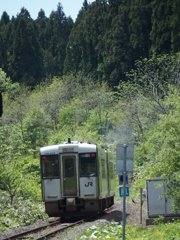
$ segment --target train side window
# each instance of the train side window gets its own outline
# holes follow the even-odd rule
[[[43,178],[58,178],[59,176],[58,172],[59,167],[58,160],[58,155],[45,155],[47,156],[42,156],[42,174]]]

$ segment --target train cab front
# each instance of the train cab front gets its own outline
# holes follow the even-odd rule
[[[97,166],[96,161],[95,146],[93,146],[93,153],[79,153],[79,144],[63,144],[61,145],[45,147],[41,149],[41,165],[42,187],[42,197],[45,204],[46,213],[51,217],[70,217],[79,215],[80,216],[85,215],[89,212],[95,211],[98,209],[97,192]],[[80,147],[84,149],[84,145]]]

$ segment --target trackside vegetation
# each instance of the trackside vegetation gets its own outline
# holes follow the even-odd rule
[[[137,240],[147,240],[156,239],[156,238],[160,240],[178,240],[180,237],[180,222],[174,222],[176,223],[159,224],[159,225],[148,228],[144,227],[138,227],[126,226],[126,233],[125,238],[128,240],[132,240],[130,239]],[[122,231],[122,226],[118,224],[114,223],[110,225],[94,226],[94,225],[87,230],[86,233],[82,234],[80,237],[74,238],[77,239],[83,240],[88,239],[106,239],[115,240],[122,239],[123,236]]]
[[[42,203],[41,202],[37,202],[33,200],[27,199],[26,200],[22,197],[16,197],[14,200],[14,204],[12,205],[8,196],[7,192],[4,192],[0,191],[0,197],[1,195],[0,202],[0,232],[5,231],[7,231],[13,228],[16,228],[25,226],[36,223],[39,220],[47,219],[48,217],[44,212],[44,207]]]
[[[43,210],[44,206],[41,201],[41,189],[39,155],[39,147],[47,145],[60,143],[67,141],[67,137],[76,140],[96,143],[105,148],[109,148],[114,154],[115,160],[116,143],[134,144],[135,148],[134,159],[134,173],[129,183],[133,197],[138,197],[140,187],[144,188],[146,179],[157,177],[166,177],[167,190],[166,195],[174,197],[174,211],[178,210],[180,201],[179,176],[180,167],[179,162],[180,150],[179,146],[180,100],[179,81],[177,77],[179,70],[179,54],[175,55],[165,55],[153,60],[145,59],[137,62],[137,68],[126,75],[132,81],[122,82],[113,90],[105,83],[96,83],[90,78],[70,75],[63,78],[55,77],[47,79],[33,89],[27,86],[12,82],[1,69],[0,72],[0,81],[2,82],[4,111],[0,121],[0,209],[0,216],[1,222],[0,231],[8,230],[12,228],[30,224],[37,220],[47,218]],[[127,226],[127,237],[133,234],[134,240],[141,235],[155,237],[158,233],[158,229],[162,228],[159,234],[163,235],[169,231],[169,237],[178,235],[179,222],[172,224],[164,224],[153,227],[154,231],[148,228],[138,228]],[[121,228],[113,224],[114,228],[117,227],[116,232],[121,232]],[[116,177],[117,194],[118,196],[118,183]],[[88,234],[93,234],[90,229]]]

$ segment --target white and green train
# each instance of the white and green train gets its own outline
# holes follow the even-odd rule
[[[107,208],[111,207],[114,203],[115,187],[115,166],[114,168],[115,161],[112,157],[106,150],[102,149],[96,145],[74,141],[74,142],[68,139],[68,142],[63,144],[49,146],[40,148],[41,160],[42,195],[43,200],[45,204],[46,213],[51,217],[60,217],[64,218],[69,217],[84,216],[102,211]]]

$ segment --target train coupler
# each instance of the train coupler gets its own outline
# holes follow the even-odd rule
[[[66,211],[76,211],[76,199],[74,198],[66,198]]]

